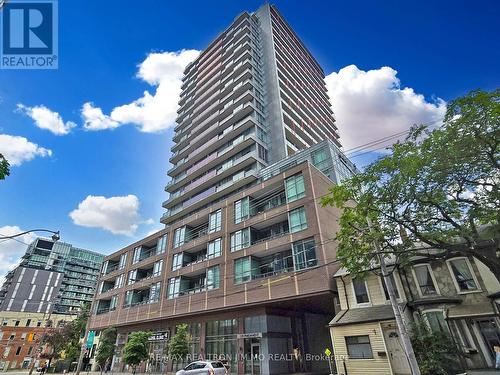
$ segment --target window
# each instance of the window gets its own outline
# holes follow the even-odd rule
[[[117,295],[113,295],[111,298],[110,303],[109,310],[112,311],[116,309],[117,305],[118,297]]]
[[[465,292],[474,291],[478,290],[478,286],[475,277],[468,261],[466,258],[458,258],[454,259],[448,260],[448,265],[452,274],[454,277],[456,287],[459,292]]]
[[[308,239],[299,241],[293,243],[293,252],[294,266],[295,270],[299,270],[307,268],[316,266],[317,264],[314,239]]]
[[[181,268],[182,267],[183,259],[183,255],[182,253],[178,253],[173,255],[172,271],[174,271]]]
[[[441,332],[448,333],[448,328],[446,323],[444,320],[443,312],[440,310],[438,311],[427,311],[423,313],[423,315],[428,324],[430,328],[433,332]]]
[[[247,197],[240,200],[239,200],[234,203],[234,208],[235,224],[237,224],[249,218],[249,197]]]
[[[289,220],[290,232],[292,233],[306,229],[307,229],[307,221],[304,207],[300,207],[298,208],[293,210],[289,212]]]
[[[353,278],[352,283],[356,300],[357,304],[365,304],[370,302],[366,284],[366,280],[354,279]]]
[[[26,331],[25,333],[24,331],[21,335],[21,340],[25,340],[27,335]]]
[[[177,277],[169,279],[168,283],[167,298],[170,299],[174,298],[179,296],[180,286],[180,277]]]
[[[42,325],[42,321],[38,321],[36,326],[39,327]]]
[[[31,323],[31,319],[27,319],[26,324],[26,325],[24,326],[29,327]]]
[[[30,346],[28,349],[27,356],[30,356],[32,353],[33,349],[34,348]]]
[[[304,178],[302,174],[300,174],[290,177],[285,180],[285,184],[286,192],[287,202],[292,202],[298,199],[305,197],[305,191]]]
[[[22,347],[18,346],[20,347],[17,347],[17,349],[15,355],[18,356],[20,354]]]
[[[8,322],[8,320],[4,319],[3,318],[2,325],[3,326],[7,326]]]
[[[240,283],[245,282],[251,280],[252,269],[251,268],[251,257],[243,257],[245,258],[240,258],[235,260],[234,263],[234,282],[236,283]]]
[[[389,276],[390,279],[392,283],[394,290],[395,297],[398,299],[400,298],[398,288],[395,280],[394,273],[393,271]],[[385,280],[385,278],[381,276],[381,282],[386,300],[389,300],[389,296]]]
[[[216,289],[220,287],[220,270],[218,265],[214,266],[207,269],[207,281],[206,288],[210,290],[211,289]]]
[[[119,267],[117,268],[122,269],[125,267],[127,258],[127,253],[124,253],[120,255],[119,263]]]
[[[123,286],[124,280],[124,275],[122,274],[118,276],[115,281],[114,288],[121,288]]]
[[[237,251],[250,246],[250,228],[245,228],[243,229],[238,231],[231,234],[231,252]]]
[[[135,283],[137,276],[137,269],[129,271],[128,277],[128,281],[127,285],[131,285],[131,284]]]
[[[159,282],[152,284],[150,287],[148,303],[152,303],[160,301],[159,300],[160,294],[160,290],[161,282]]]
[[[124,306],[126,307],[131,305],[132,304],[133,296],[133,292],[132,290],[128,290],[127,292],[126,290],[124,301]]]
[[[153,277],[159,276],[161,274],[163,265],[163,260],[158,260],[160,261],[155,262],[153,268]]]
[[[420,264],[413,267],[414,274],[418,284],[420,292],[422,296],[434,295],[438,294],[437,289],[432,276],[430,266],[426,264]]]
[[[19,326],[20,322],[19,320],[16,320],[14,326],[17,327]]]
[[[325,149],[315,151],[312,155],[312,164],[321,171],[324,172],[328,169],[328,165],[327,154]]]
[[[218,238],[213,241],[209,242],[207,248],[207,259],[211,259],[219,256],[222,255],[222,238]]]
[[[209,233],[212,233],[221,230],[221,217],[222,213],[221,209],[219,209],[209,215]]]
[[[348,353],[350,359],[372,359],[373,357],[372,349],[368,335],[364,335],[360,336],[346,336],[345,339],[346,344]]]
[[[457,332],[461,342],[464,348],[472,349],[475,348],[473,344],[471,344],[473,341],[471,337],[471,335],[467,322],[464,318],[459,320],[451,320],[450,322]]]
[[[168,241],[168,235],[166,234],[158,238],[157,242],[156,253],[157,255],[165,253],[167,247]]]
[[[184,226],[185,227],[177,228],[174,232],[174,239],[173,248],[175,248],[180,246],[184,244],[185,240],[185,235],[186,227]]]
[[[140,261],[141,253],[141,247],[139,246],[140,247],[136,247],[133,252],[133,257],[132,264],[134,264]]]

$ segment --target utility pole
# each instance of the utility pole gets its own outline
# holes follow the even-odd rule
[[[392,280],[389,276],[383,253],[382,255],[380,246],[377,240],[374,240],[374,246],[379,258],[380,266],[382,274],[393,310],[396,322],[400,335],[403,347],[407,357],[412,375],[421,375],[421,374],[409,335],[406,325],[402,317],[401,312],[396,297]],[[367,225],[371,231],[373,227],[371,219],[367,216]]]
[[[53,307],[51,306],[49,310],[48,316],[45,322],[44,328],[42,332],[42,336],[41,336],[37,351],[37,353],[35,353],[38,359],[41,356],[45,342],[47,333],[47,329],[49,325],[49,321],[50,322],[52,327],[53,327],[51,320],[52,311]],[[29,375],[32,375],[35,365],[36,360],[35,359],[33,354],[31,357],[31,363],[29,373]],[[42,319],[45,320],[45,314],[47,313],[46,311],[43,315]]]

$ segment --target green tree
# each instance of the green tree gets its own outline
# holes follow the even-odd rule
[[[63,334],[66,339],[66,345],[64,351],[65,358],[73,362],[78,360],[80,354],[81,348],[81,341],[84,337],[87,324],[89,316],[90,304],[86,303],[82,307],[76,319],[66,324],[63,329]]]
[[[176,332],[171,339],[168,346],[169,352],[169,356],[176,362],[182,362],[185,358],[189,352],[188,341],[189,337],[188,332],[188,324],[181,324],[176,326]]]
[[[10,175],[10,168],[9,170],[10,165],[9,163],[4,156],[0,153],[0,180],[5,179],[5,177]]]
[[[419,319],[414,324],[412,328],[411,337],[412,343],[419,366],[422,375],[445,375],[453,373],[458,373],[460,369],[459,355],[463,355],[448,334],[441,332],[433,332],[426,323]]]
[[[102,366],[105,364],[107,359],[111,359],[113,357],[115,349],[115,345],[117,336],[117,331],[115,327],[111,327],[106,329],[101,333],[99,341],[99,345],[97,349],[96,362]]]
[[[322,205],[334,205],[343,209],[337,238],[339,242],[338,257],[353,274],[360,273],[374,263],[373,243],[376,239],[382,247],[381,252],[395,257],[403,266],[415,253],[431,258],[444,258],[456,255],[474,256],[480,260],[500,279],[500,262],[495,253],[499,246],[500,233],[499,226],[500,198],[498,186],[500,179],[500,89],[492,92],[474,91],[449,103],[443,125],[431,131],[427,126],[414,126],[406,139],[393,145],[392,152],[369,165],[360,173],[341,185],[332,187],[329,195],[322,198]],[[374,224],[372,229],[367,226],[367,216]]]
[[[123,354],[123,359],[125,363],[132,366],[133,370],[133,374],[135,374],[137,366],[144,360],[148,359],[149,355],[149,349],[148,351],[149,344],[148,340],[152,333],[141,331],[137,331],[129,334],[128,340],[124,347]]]

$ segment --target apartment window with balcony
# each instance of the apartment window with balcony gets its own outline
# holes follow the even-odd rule
[[[222,210],[220,209],[216,211],[209,214],[209,227],[208,232],[211,233],[221,230],[221,222]]]
[[[122,274],[115,279],[114,288],[121,288],[123,286],[124,280],[124,275]]]
[[[215,266],[214,266],[207,269],[206,278],[207,276],[206,286],[207,290],[214,289],[216,289],[220,287],[220,269],[219,265]]]
[[[127,285],[131,285],[131,284],[135,283],[135,282],[137,278],[137,269],[129,271],[128,278],[128,280]]]
[[[245,228],[243,229],[238,231],[231,234],[231,252],[237,251],[246,248],[250,246],[250,228]]]
[[[181,277],[177,277],[169,279],[168,283],[167,294],[167,298],[170,299],[175,298],[179,296],[181,279],[179,278]]]
[[[293,210],[289,212],[289,222],[290,232],[292,233],[307,229],[308,226],[304,207],[300,207],[298,208]]]
[[[299,270],[308,268],[316,266],[317,262],[314,239],[308,239],[299,241],[293,243],[293,253],[294,263],[295,270]]]
[[[182,253],[178,253],[173,255],[172,272],[181,268],[183,264],[183,255]]]
[[[163,260],[158,260],[160,261],[155,262],[153,268],[153,277],[159,276],[161,274],[163,265]]]
[[[297,174],[299,175],[292,176],[286,179],[285,183],[287,202],[292,202],[298,199],[305,197],[305,191],[304,178],[302,174]]]
[[[118,268],[121,269],[123,269],[125,267],[127,258],[127,253],[124,253],[120,255],[119,264]]]
[[[451,273],[454,278],[455,287],[459,293],[463,293],[475,291],[479,289],[477,281],[471,266],[467,258],[457,258],[448,260],[446,260]]]
[[[118,296],[117,295],[113,295],[111,298],[110,303],[109,310],[112,311],[116,309],[118,300]]]
[[[235,224],[237,224],[249,218],[249,197],[246,197],[240,200],[239,200],[234,203],[234,208]]]
[[[156,252],[157,255],[165,253],[167,247],[168,241],[168,235],[166,234],[158,238]]]
[[[127,292],[126,290],[124,301],[124,306],[130,306],[132,304],[133,296],[133,292],[132,290],[128,290]]]
[[[141,255],[141,247],[139,246],[134,249],[133,254],[132,264],[134,264],[140,261]]]
[[[207,248],[207,259],[210,259],[215,258],[221,255],[222,255],[222,238],[218,238],[213,241],[209,242]]]
[[[438,294],[438,290],[435,283],[430,266],[426,264],[413,265],[413,270],[416,281],[419,288],[420,295],[425,296],[434,295]]]
[[[174,232],[174,239],[173,248],[176,248],[184,244],[185,241],[186,227],[184,226],[180,228],[177,228]]]
[[[236,284],[245,282],[251,280],[253,268],[256,268],[255,262],[252,261],[252,257],[248,256],[247,257],[236,259],[234,262],[234,283]]]
[[[148,303],[154,303],[159,301],[160,295],[161,282],[158,282],[151,285],[149,293]]]

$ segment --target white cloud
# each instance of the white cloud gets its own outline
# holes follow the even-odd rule
[[[446,103],[439,98],[432,102],[428,102],[423,95],[417,93],[411,88],[406,87],[402,88],[397,77],[397,71],[389,67],[366,71],[361,70],[354,65],[349,65],[327,76],[326,81],[333,108],[337,121],[343,146],[347,149],[405,130],[414,124],[437,122],[442,120],[446,110]]]
[[[25,252],[27,248],[27,244],[30,244],[36,237],[34,233],[29,233],[15,238],[17,239],[0,240],[0,280],[2,280],[4,275],[10,270],[17,266],[21,257]],[[23,230],[17,226],[4,226],[0,228],[0,236],[9,236],[23,232]]]
[[[88,130],[95,130],[112,129],[121,125],[118,122],[113,120],[102,112],[101,108],[94,107],[91,102],[86,102],[83,106],[81,110],[81,114],[84,121],[84,128]]]
[[[23,162],[31,160],[37,156],[44,157],[51,156],[52,152],[51,150],[41,147],[36,144],[29,141],[25,138],[20,136],[13,136],[5,134],[0,134],[0,151],[12,166],[20,166]]]
[[[82,114],[85,124],[85,129],[90,130],[112,129],[125,124],[132,124],[137,126],[140,131],[150,133],[159,132],[175,125],[179,96],[181,92],[182,79],[184,68],[200,54],[198,50],[183,50],[178,52],[150,53],[147,57],[138,67],[137,77],[155,88],[155,92],[144,91],[143,96],[130,103],[115,107],[109,116],[103,114],[102,109],[85,102],[82,108]]]
[[[76,124],[70,121],[64,122],[62,118],[58,112],[55,112],[46,107],[42,105],[32,107],[26,106],[22,104],[17,104],[17,110],[25,114],[30,117],[34,120],[36,126],[42,129],[48,130],[56,135],[67,135]]]
[[[130,236],[134,234],[140,224],[149,224],[153,222],[152,219],[142,220],[139,214],[140,201],[135,195],[118,196],[107,198],[103,196],[95,196],[89,195],[83,201],[79,203],[78,207],[69,214],[74,224],[87,227],[101,228],[114,234],[118,234]]]

